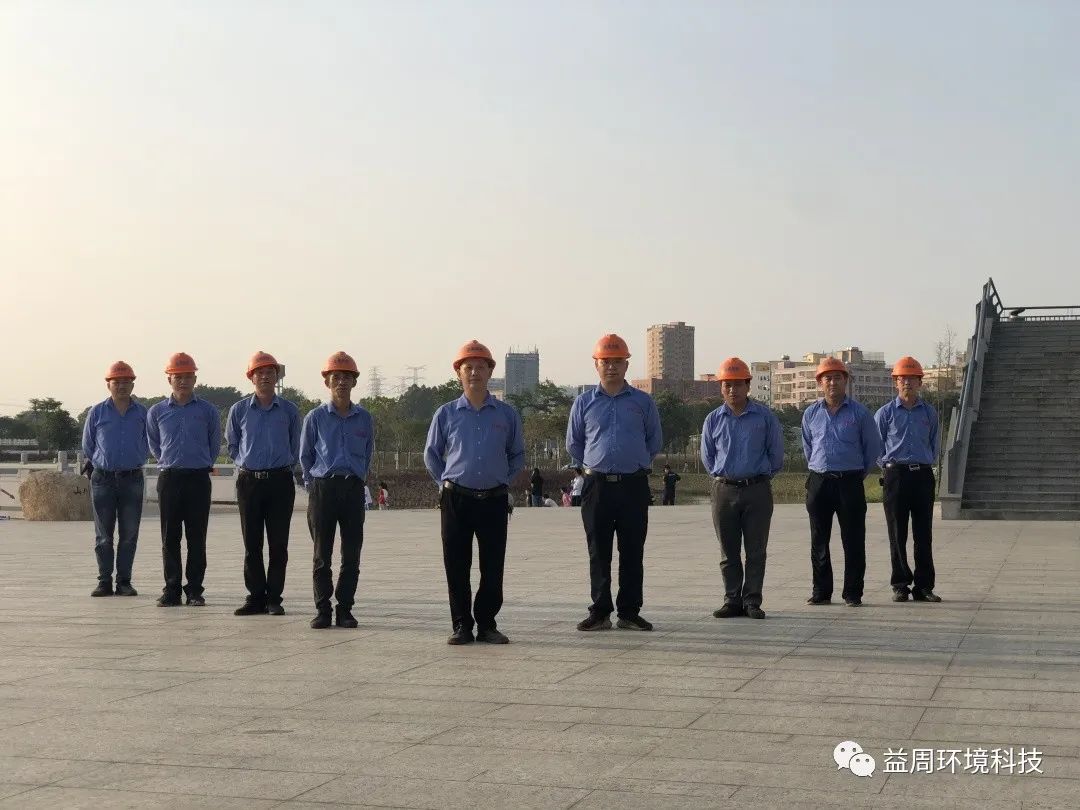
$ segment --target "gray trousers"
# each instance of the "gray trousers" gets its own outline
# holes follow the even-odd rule
[[[738,487],[713,480],[712,488],[712,514],[714,527],[721,549],[720,567],[725,589],[725,602],[746,607],[761,605],[768,537],[773,509],[771,482],[764,481],[744,487]],[[741,556],[745,547],[745,572]]]

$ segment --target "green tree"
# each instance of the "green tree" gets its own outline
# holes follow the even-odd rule
[[[663,436],[665,452],[682,452],[686,447],[690,436],[700,431],[700,424],[693,423],[690,407],[673,392],[664,390],[654,397],[659,414]]]
[[[298,408],[301,418],[320,404],[319,400],[308,398],[301,390],[288,386],[282,388],[281,397],[294,403]]]
[[[77,421],[62,406],[61,402],[52,398],[30,399],[31,408],[17,415],[16,419],[31,429],[41,449],[56,450],[74,450],[79,446],[80,438]]]

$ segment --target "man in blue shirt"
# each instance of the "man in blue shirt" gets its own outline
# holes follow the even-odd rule
[[[658,410],[651,396],[625,383],[630,353],[625,341],[615,333],[602,336],[594,348],[593,357],[601,384],[579,395],[571,407],[565,444],[573,465],[585,468],[585,482],[582,493],[582,518],[588,543],[592,602],[587,616],[576,626],[579,631],[611,629],[610,612],[617,608],[619,628],[650,631],[654,626],[639,615],[643,602],[643,551],[647,533],[650,492],[648,477],[652,461],[663,445]],[[611,593],[611,561],[616,533],[619,553],[619,592],[613,605]]]
[[[866,505],[863,481],[878,459],[880,442],[875,423],[866,407],[847,396],[848,372],[841,360],[827,356],[818,365],[815,375],[824,397],[807,407],[802,420],[802,444],[810,472],[806,484],[806,505],[810,523],[813,588],[808,604],[818,605],[832,602],[833,576],[829,546],[834,514],[839,522],[845,558],[843,596],[846,606],[855,607],[862,605],[865,570],[865,523]]]
[[[474,617],[477,630],[476,641],[505,645],[510,640],[496,628],[496,617],[503,603],[503,580],[508,522],[508,486],[524,466],[524,444],[521,418],[512,406],[494,398],[488,390],[488,382],[496,363],[488,348],[474,339],[461,348],[452,365],[462,385],[463,396],[437,408],[429,427],[424,456],[426,468],[440,488],[441,536],[453,631],[447,643],[457,645],[473,642]],[[480,580],[473,605],[470,577],[474,533],[479,553]]]
[[[370,412],[350,400],[359,375],[355,360],[343,351],[330,356],[322,372],[331,400],[309,412],[303,422],[300,456],[304,483],[308,491],[307,521],[314,546],[313,567],[313,590],[317,614],[309,623],[313,629],[325,629],[331,626],[331,597],[336,597],[336,622],[339,627],[356,628],[358,624],[351,611],[355,599],[366,509],[364,488],[373,452],[373,421]],[[335,590],[333,586],[332,565],[335,537],[339,526],[341,535],[340,568]]]
[[[232,405],[227,419],[226,438],[229,456],[237,466],[236,489],[244,548],[244,579],[248,594],[244,604],[234,611],[234,615],[283,614],[282,599],[288,556],[288,543],[295,493],[291,470],[299,458],[301,423],[298,409],[293,403],[276,395],[275,391],[282,369],[272,355],[259,350],[250,360],[246,376],[254,384],[254,395]],[[268,567],[263,566],[263,538],[265,528],[269,555]]]
[[[148,457],[146,430],[147,409],[132,397],[135,375],[131,366],[122,360],[110,365],[105,378],[110,397],[91,407],[84,426],[82,447],[90,477],[96,540],[95,551],[98,568],[98,585],[90,596],[103,597],[113,594],[114,530],[118,529],[118,540],[115,551],[116,579],[115,593],[119,596],[136,596],[137,592],[131,584],[132,567],[136,551],[144,497],[143,467]]]
[[[908,355],[897,360],[891,373],[899,396],[876,411],[875,420],[883,448],[880,463],[883,473],[883,503],[890,543],[891,583],[894,592],[893,601],[906,602],[910,594],[916,601],[941,602],[934,592],[935,578],[932,550],[932,524],[936,482],[933,470],[939,452],[939,420],[935,409],[919,396],[923,377],[922,364]],[[907,541],[909,518],[913,537],[915,570],[913,575],[907,559]]]
[[[170,397],[152,406],[147,415],[147,435],[150,452],[158,461],[157,491],[159,501],[165,585],[157,604],[162,607],[179,606],[182,580],[181,537],[187,534],[186,603],[192,606],[205,606],[203,583],[206,566],[206,537],[211,501],[211,472],[220,451],[221,427],[218,409],[194,394],[197,368],[192,357],[182,351],[172,355],[165,369],[172,392]]]
[[[713,478],[712,493],[712,510],[714,529],[721,547],[720,567],[725,589],[724,605],[712,613],[715,618],[726,618],[744,615],[763,620],[766,615],[761,608],[767,544],[773,510],[771,479],[782,469],[784,452],[782,430],[777,416],[767,407],[748,399],[752,371],[738,356],[724,360],[718,372],[724,404],[710,413],[704,421],[701,439],[701,457],[705,468]],[[743,545],[745,549],[745,577],[741,556]]]

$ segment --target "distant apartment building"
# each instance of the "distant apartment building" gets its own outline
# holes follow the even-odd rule
[[[720,383],[713,374],[703,374],[697,379],[673,379],[647,378],[630,380],[633,386],[651,395],[655,396],[663,392],[672,392],[684,401],[696,401],[722,397]]]
[[[694,381],[694,340],[695,326],[689,326],[684,322],[673,322],[650,326],[646,332],[646,378],[665,380]]]
[[[534,390],[539,385],[539,354],[537,349],[530,352],[506,352],[505,359],[504,396],[510,396]]]
[[[772,371],[770,362],[757,361],[750,364],[752,377],[750,384],[750,397],[756,401],[766,405],[772,406]]]
[[[950,393],[958,393],[963,386],[964,366],[948,365],[950,366],[932,367],[924,368],[923,389],[929,392]]]
[[[779,408],[790,406],[801,408],[819,398],[820,394],[816,379],[816,369],[819,362],[826,357],[836,357],[847,365],[849,372],[848,394],[853,398],[868,404],[882,403],[896,394],[891,377],[891,368],[885,364],[883,354],[878,352],[863,352],[857,347],[850,347],[829,353],[807,353],[798,361],[793,361],[786,357],[769,363],[771,380],[772,407]]]

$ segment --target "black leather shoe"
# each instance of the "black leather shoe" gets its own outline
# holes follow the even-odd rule
[[[609,615],[599,615],[590,613],[585,619],[578,623],[577,630],[585,632],[611,629],[612,625]]]
[[[631,617],[619,617],[616,623],[616,627],[623,629],[627,629],[639,631],[653,631],[653,624],[639,616],[633,616]]]
[[[908,601],[909,596],[909,592],[906,590],[895,590],[892,597],[892,601],[897,602],[904,602]]]
[[[266,607],[266,613],[270,615],[276,616],[280,616],[285,614],[282,604],[271,604]]]
[[[162,595],[156,602],[157,606],[162,607],[170,607],[179,606],[182,604],[179,596]]]
[[[234,615],[239,616],[261,615],[265,613],[267,609],[263,605],[250,602],[245,602],[242,606],[234,610]]]
[[[935,602],[933,603],[942,602],[941,598],[930,590],[912,590],[912,596],[915,601]]]
[[[764,619],[766,616],[765,612],[757,605],[750,605],[745,608],[745,613],[747,617],[754,619]]]
[[[851,607],[858,607],[862,605],[862,600],[859,598],[845,598],[844,602],[846,606]]]
[[[455,628],[453,633],[447,640],[447,645],[462,645],[472,643],[474,640],[472,630],[461,626]]]
[[[91,597],[104,597],[113,595],[113,591],[111,583],[107,584],[99,583],[97,587],[91,592]]]
[[[728,602],[727,601],[722,607],[714,611],[712,615],[716,618],[728,618],[742,616],[743,614],[743,608],[739,605]]]
[[[201,607],[206,605],[205,599],[201,596],[188,596],[186,602],[186,603],[189,606]]]
[[[331,627],[331,614],[328,612],[324,613],[320,612],[311,620],[310,625],[311,629],[325,629]]]
[[[807,599],[807,604],[814,605],[831,604],[831,597],[826,597],[813,595]]]
[[[139,595],[134,587],[132,587],[130,583],[117,583],[115,590],[115,596],[127,596],[131,597]]]
[[[479,629],[476,634],[476,641],[492,644],[505,644],[509,643],[509,638],[495,628]]]
[[[358,622],[354,617],[349,609],[338,606],[336,610],[336,623],[338,627],[349,629],[358,628]]]

